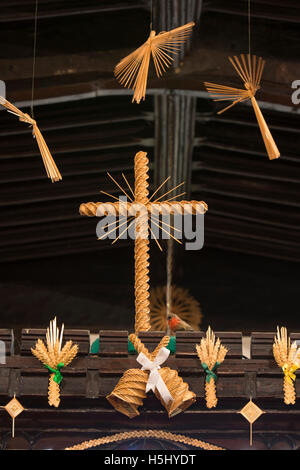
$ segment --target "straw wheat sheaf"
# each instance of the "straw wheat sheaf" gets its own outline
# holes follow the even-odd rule
[[[299,368],[300,358],[300,347],[296,347],[298,346],[295,340],[291,345],[291,341],[287,334],[287,329],[283,326],[280,330],[277,326],[277,335],[274,337],[273,350],[274,357],[277,364],[283,371],[284,375],[283,389],[284,393],[284,401],[287,405],[291,404],[295,404],[296,400],[296,394],[295,387],[294,383],[296,379],[295,371]]]
[[[216,386],[216,382],[217,376],[216,371],[218,366],[223,362],[228,351],[224,346],[222,346],[219,338],[216,340],[213,332],[209,326],[205,337],[201,339],[200,345],[196,345],[197,354],[205,371],[206,375],[205,384],[206,406],[210,408],[216,407],[217,403]]]
[[[48,391],[48,402],[50,406],[58,407],[60,403],[60,387],[59,385],[62,377],[60,373],[60,369],[70,364],[77,354],[78,350],[78,344],[73,344],[71,340],[67,341],[62,349],[61,349],[64,325],[62,325],[61,333],[59,338],[59,330],[56,326],[56,318],[50,322],[50,326],[47,330],[46,335],[46,346],[41,339],[38,339],[35,348],[31,348],[32,354],[44,364],[50,371]]]

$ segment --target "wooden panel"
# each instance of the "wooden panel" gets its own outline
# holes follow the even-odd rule
[[[5,353],[8,357],[9,356],[14,354],[14,334],[12,329],[0,329],[0,341],[3,341],[5,344]]]
[[[90,348],[90,334],[89,330],[66,329],[64,332],[64,341],[71,340],[79,346],[78,355],[84,355],[89,354]],[[45,341],[46,329],[22,329],[21,338],[21,355],[32,355],[31,350],[35,345],[38,338],[39,338]]]
[[[120,357],[124,356],[127,357],[128,353],[128,331],[105,331],[100,330],[99,335],[99,356],[106,356]]]
[[[253,332],[251,335],[251,358],[256,359],[274,359],[273,354],[273,347],[274,337],[276,334],[276,332],[273,333],[269,332]],[[300,341],[300,333],[291,333],[290,335],[291,341]]]
[[[205,332],[201,331],[197,331],[193,332],[176,332],[176,357],[185,357],[196,356],[196,350],[195,345],[200,343],[201,339],[205,336]],[[238,358],[242,358],[242,332],[215,332],[216,337],[219,337],[222,343],[228,350],[227,356],[226,357],[231,359]]]

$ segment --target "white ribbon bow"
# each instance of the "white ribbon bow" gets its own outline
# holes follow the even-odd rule
[[[141,352],[137,358],[137,362],[143,366],[141,370],[149,370],[150,372],[147,383],[146,388],[146,394],[150,389],[154,392],[156,388],[166,405],[173,401],[172,395],[170,393],[167,387],[158,370],[160,369],[160,365],[166,361],[170,353],[169,349],[162,347],[159,351],[154,361],[149,360],[145,354]]]

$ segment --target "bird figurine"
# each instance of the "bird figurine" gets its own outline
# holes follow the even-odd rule
[[[171,334],[173,334],[177,331],[183,330],[188,331],[194,331],[194,330],[188,323],[184,321],[177,315],[173,313],[170,313],[168,316],[168,325],[170,329]]]
[[[232,101],[231,104],[218,112],[219,115],[240,102],[250,100],[252,104],[265,145],[268,156],[270,160],[277,159],[280,155],[279,151],[263,116],[255,97],[256,92],[259,90],[262,73],[264,68],[265,62],[261,57],[257,58],[254,54],[253,56],[241,54],[241,61],[237,56],[229,57],[229,60],[244,83],[244,89],[240,89],[231,87],[208,82],[204,83],[209,93],[214,97],[214,101]]]
[[[123,86],[134,90],[132,102],[140,103],[140,101],[145,99],[147,82],[150,60],[152,56],[157,76],[160,77],[172,63],[174,59],[170,54],[177,54],[180,49],[180,45],[186,41],[189,37],[195,24],[194,22],[190,22],[182,26],[166,32],[164,31],[158,34],[152,29],[146,42],[133,52],[121,60],[116,66],[114,71],[114,75]]]

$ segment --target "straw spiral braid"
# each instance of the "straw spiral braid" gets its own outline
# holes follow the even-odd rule
[[[196,401],[196,397],[195,393],[189,390],[188,384],[184,382],[182,378],[179,376],[177,371],[169,368],[170,367],[165,367],[158,370],[169,391],[172,396],[173,400],[169,405],[166,405],[162,399],[157,389],[155,390],[155,394],[162,404],[166,409],[168,413],[169,418],[174,416],[179,413],[185,410],[190,406]]]
[[[295,404],[296,402],[296,394],[295,390],[294,381],[292,384],[289,380],[285,375],[283,384],[284,398],[284,403],[288,405],[291,404]]]
[[[173,442],[178,442],[207,450],[225,450],[224,448],[210,444],[200,440],[192,438],[179,434],[175,434],[170,432],[159,430],[140,430],[138,431],[132,431],[114,434],[109,436],[104,436],[100,438],[80,443],[71,447],[65,448],[65,450],[86,450],[93,447],[121,441],[126,440],[140,438],[154,438],[172,441]]]
[[[217,400],[216,391],[216,386],[215,381],[212,377],[209,382],[205,381],[205,385],[206,405],[208,409],[213,408],[217,406],[218,398]]]
[[[48,396],[48,402],[50,406],[59,407],[60,401],[60,387],[58,383],[57,383],[53,380],[54,376],[54,373],[51,373],[49,377]]]
[[[153,361],[156,357],[159,351],[162,347],[166,347],[169,343],[170,339],[168,335],[163,337],[158,345],[152,353],[150,353],[146,347],[141,341],[135,334],[131,334],[129,337],[130,342],[132,343],[134,347],[138,354],[142,352],[149,360]]]
[[[151,328],[150,319],[149,282],[149,250],[148,227],[148,215],[147,212],[138,215],[136,226],[135,255],[135,332],[147,331]],[[135,201],[144,205],[148,203],[148,165],[149,161],[146,153],[140,151],[135,156]]]
[[[75,446],[65,448],[64,450],[86,450],[90,448],[111,443],[116,442],[132,439],[147,438],[153,438],[166,440],[174,442],[177,442],[196,447],[201,448],[205,450],[225,450],[224,448],[210,444],[200,440],[193,438],[188,437],[180,434],[175,434],[170,432],[154,429],[156,430],[144,430],[124,432],[102,437],[97,439],[82,442],[82,443],[74,445]]]
[[[100,217],[110,215],[131,216],[135,216],[141,207],[141,203],[109,202],[104,203],[100,202],[88,202],[80,205],[79,211],[81,215],[92,217],[96,216]],[[194,201],[196,200],[189,201],[181,200],[183,201],[165,202],[150,202],[143,205],[149,214],[153,213],[154,214],[204,214],[208,209],[207,204],[203,201]]]

